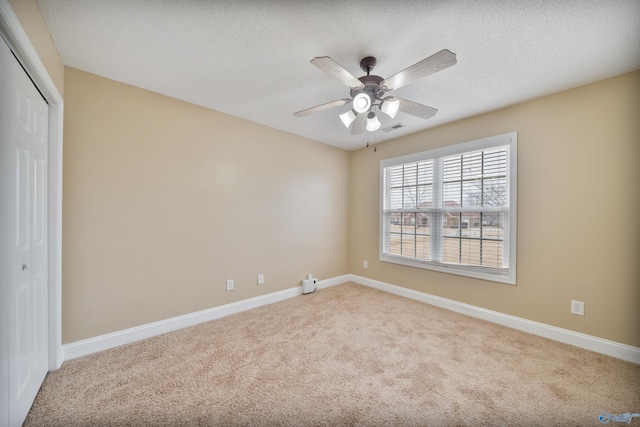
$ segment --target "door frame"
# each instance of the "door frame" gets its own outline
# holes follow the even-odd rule
[[[62,170],[63,148],[63,116],[64,106],[63,99],[27,35],[19,20],[10,5],[8,0],[0,0],[0,31],[36,86],[41,92],[49,104],[49,111],[48,140],[49,144],[48,157],[48,210],[47,215],[48,237],[48,366],[50,371],[58,369],[63,363],[62,337],[62,273]]]

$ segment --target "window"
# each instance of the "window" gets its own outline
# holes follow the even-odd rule
[[[517,143],[517,132],[381,161],[381,187],[382,191],[380,259],[384,261],[501,282],[515,284]]]

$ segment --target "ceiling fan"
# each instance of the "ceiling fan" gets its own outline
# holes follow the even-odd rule
[[[448,50],[444,49],[435,54],[385,79],[379,76],[370,74],[377,62],[376,57],[365,57],[360,62],[360,68],[368,74],[364,76],[357,78],[328,56],[318,57],[311,60],[312,64],[336,78],[350,88],[350,98],[344,98],[293,113],[295,117],[303,117],[310,114],[352,103],[352,108],[339,116],[346,127],[351,126],[351,135],[361,134],[364,130],[375,132],[381,125],[373,110],[377,108],[392,118],[400,111],[425,119],[431,118],[437,113],[437,109],[411,101],[393,96],[383,96],[388,92],[409,84],[417,80],[457,64],[456,55]]]

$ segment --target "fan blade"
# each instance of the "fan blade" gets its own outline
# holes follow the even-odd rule
[[[351,135],[356,135],[361,133],[365,131],[366,125],[366,114],[362,113],[357,115],[351,126]]]
[[[324,104],[320,105],[307,109],[296,112],[293,115],[296,117],[303,117],[311,114],[329,109],[335,107],[341,106],[351,102],[351,99],[341,99],[337,100]]]
[[[360,89],[364,87],[361,81],[345,69],[339,64],[329,57],[317,57],[309,61],[315,66],[333,76],[352,89]]]
[[[456,64],[457,62],[455,54],[446,49],[443,49],[435,54],[397,73],[381,82],[380,85],[384,91],[390,91],[401,87],[432,74],[445,69]]]
[[[438,109],[421,104],[406,100],[401,98],[394,97],[392,98],[400,101],[399,110],[405,113],[424,119],[428,119],[434,116],[438,111]]]

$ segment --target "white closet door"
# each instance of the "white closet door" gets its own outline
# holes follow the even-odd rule
[[[0,256],[2,260],[1,284],[2,288],[2,353],[3,385],[2,399],[7,399],[0,407],[7,408],[9,426],[20,426],[28,412],[48,370],[47,257],[47,150],[48,106],[4,41],[0,38],[0,200],[2,224],[0,228]]]

